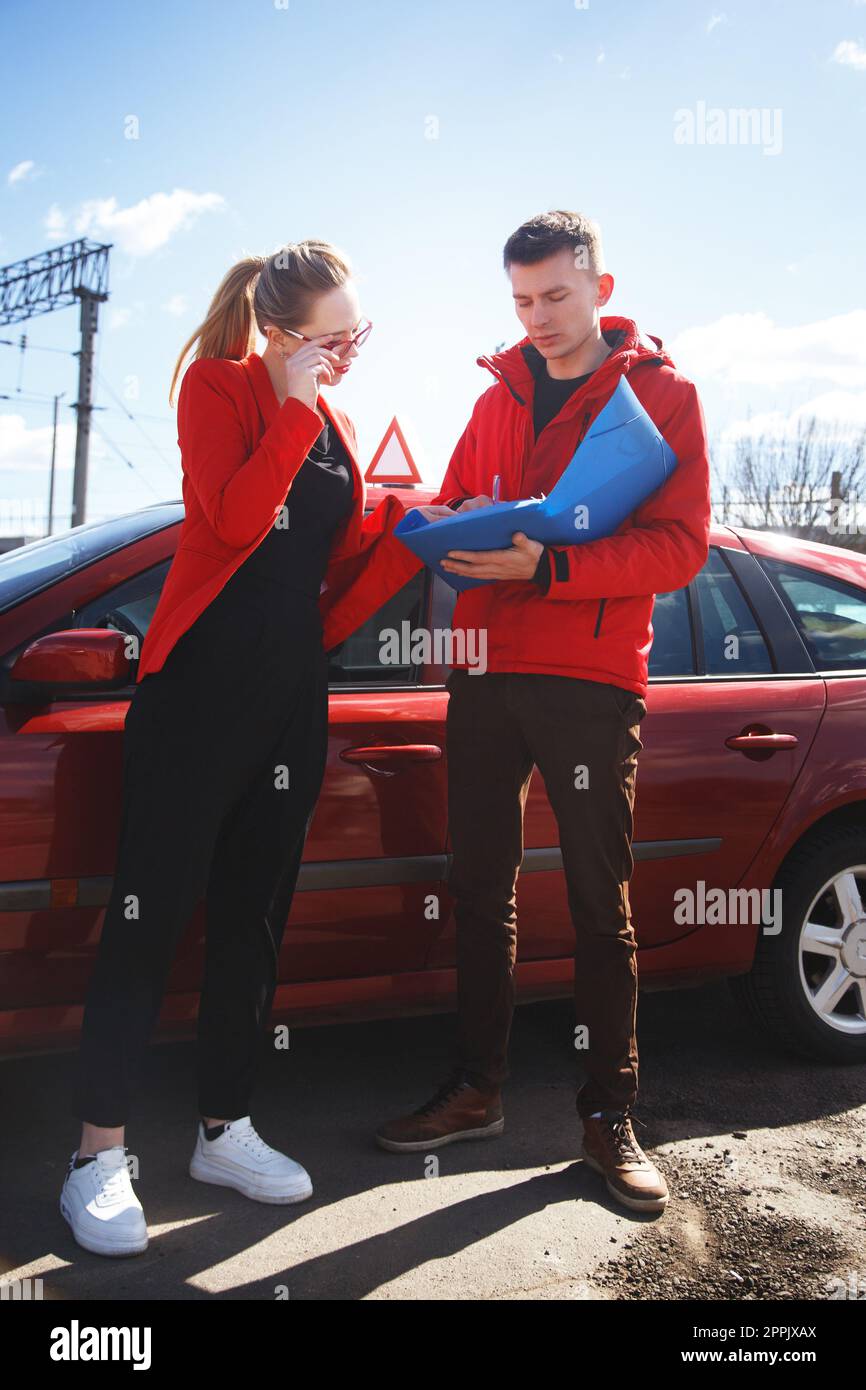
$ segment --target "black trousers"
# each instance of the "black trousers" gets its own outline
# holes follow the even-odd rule
[[[455,901],[458,984],[458,1020],[455,1060],[479,1085],[500,1085],[508,1075],[507,1052],[515,998],[514,972],[517,950],[517,880],[524,849],[523,816],[533,765],[539,768],[557,823],[575,942],[574,992],[577,1056],[583,1063],[584,1081],[576,1102],[582,1117],[605,1108],[630,1111],[638,1090],[638,1052],[636,1036],[637,961],[628,887],[634,865],[631,844],[641,721],[647,711],[644,700],[626,689],[590,680],[532,673],[470,673],[459,669],[448,677],[447,743],[449,774],[449,830],[454,854],[448,884]]]
[[[161,1008],[168,972],[196,902],[206,898],[206,954],[198,1018],[198,1109],[203,1115],[232,1120],[248,1114],[263,1037],[277,979],[277,960],[309,825],[322,782],[327,752],[327,666],[317,602],[304,594],[282,592],[264,581],[245,580],[243,587],[227,585],[170,652],[163,668],[146,676],[135,691],[125,723],[122,814],[114,880],[84,1012],[73,1114],[99,1127],[118,1127],[127,1121],[144,1050]]]

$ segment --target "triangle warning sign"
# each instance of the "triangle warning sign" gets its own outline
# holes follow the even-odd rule
[[[364,475],[366,481],[370,483],[422,483],[421,478],[405,438],[395,416],[388,427]]]

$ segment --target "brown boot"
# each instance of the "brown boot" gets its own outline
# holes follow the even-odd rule
[[[608,1190],[623,1205],[638,1211],[662,1211],[670,1198],[665,1178],[646,1156],[636,1141],[631,1126],[631,1118],[625,1111],[602,1111],[600,1118],[582,1117],[584,1131],[582,1155],[587,1164],[605,1177]]]
[[[385,1123],[375,1133],[376,1142],[384,1149],[397,1152],[427,1151],[458,1140],[496,1137],[503,1132],[504,1122],[499,1087],[480,1090],[463,1078],[461,1073],[455,1072],[424,1105],[407,1115]]]

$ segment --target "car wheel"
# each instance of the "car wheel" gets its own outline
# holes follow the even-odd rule
[[[855,828],[817,833],[790,854],[773,885],[781,890],[782,931],[775,935],[759,934],[752,972],[729,979],[733,994],[759,1029],[796,1054],[824,1061],[854,1063],[866,1061],[866,832]]]

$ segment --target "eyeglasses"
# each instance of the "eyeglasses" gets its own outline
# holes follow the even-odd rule
[[[343,356],[352,346],[359,348],[366,340],[373,326],[372,322],[365,318],[361,320],[361,325],[348,340],[334,339],[320,345]],[[278,330],[307,342],[315,342],[315,338],[304,335],[297,331],[283,328]],[[264,325],[265,328],[274,327],[274,325]]]

